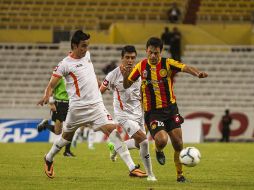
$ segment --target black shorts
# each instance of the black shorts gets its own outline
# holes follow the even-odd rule
[[[182,123],[184,122],[184,121],[183,117],[179,114],[177,104],[171,104],[169,107],[165,108],[158,109],[145,112],[145,122],[150,133],[153,138],[154,138],[155,134],[161,130],[166,130],[164,131],[169,132],[172,130],[176,128],[180,128]]]
[[[65,121],[66,117],[68,112],[69,104],[68,102],[61,102],[55,101],[56,110],[58,110],[53,112],[52,113],[52,121],[56,122],[54,121],[59,120],[61,122]]]

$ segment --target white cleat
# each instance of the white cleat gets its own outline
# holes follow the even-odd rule
[[[88,146],[88,149],[93,150],[95,150],[95,147],[93,146]]]
[[[147,181],[152,181],[153,182],[157,181],[156,177],[154,176],[148,176],[147,179]]]

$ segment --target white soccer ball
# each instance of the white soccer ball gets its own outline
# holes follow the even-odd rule
[[[194,147],[187,147],[185,148],[181,151],[179,156],[180,162],[184,165],[188,167],[193,167],[197,165],[200,161],[201,157],[201,155],[198,149]]]

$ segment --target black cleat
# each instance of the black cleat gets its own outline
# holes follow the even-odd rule
[[[71,152],[64,152],[63,155],[67,157],[75,157],[75,155]]]
[[[160,163],[158,164],[165,165],[165,156],[163,151],[159,152],[156,151],[156,155],[157,161]]]
[[[183,176],[181,176],[177,178],[177,182],[181,183],[185,183],[187,181],[185,177]]]
[[[37,126],[38,133],[39,132],[40,132],[46,129],[46,125],[50,124],[47,122],[49,121],[45,119],[41,121]]]

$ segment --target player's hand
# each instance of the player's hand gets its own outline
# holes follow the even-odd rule
[[[127,78],[131,72],[133,67],[129,65],[125,66],[122,67],[122,72],[124,77]]]
[[[204,78],[208,77],[208,74],[205,72],[199,72],[198,74],[198,78]]]
[[[51,104],[50,107],[50,108],[52,112],[56,112],[57,110],[55,104]]]
[[[39,105],[43,106],[43,105],[48,103],[49,101],[49,97],[44,96],[41,100],[38,101],[37,105]]]

